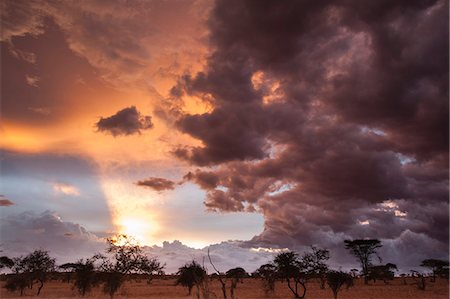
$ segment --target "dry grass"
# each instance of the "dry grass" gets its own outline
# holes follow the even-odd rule
[[[410,277],[405,285],[402,278],[398,278],[386,285],[382,282],[372,283],[366,286],[361,280],[357,281],[354,287],[347,290],[343,289],[339,294],[339,299],[386,299],[390,298],[427,299],[449,299],[449,289],[448,280],[443,279],[439,279],[434,283],[428,282],[426,291],[422,291],[418,289]],[[195,294],[188,298],[186,289],[179,286],[174,286],[174,279],[156,279],[149,285],[144,281],[138,282],[132,281],[126,282],[119,292],[115,296],[116,299],[125,298],[146,298],[177,299],[196,298]],[[271,296],[265,295],[262,289],[261,279],[245,279],[243,284],[239,284],[235,292],[237,299],[255,299],[272,298],[276,299],[289,298],[293,298],[286,285],[279,282],[277,282],[275,295]],[[51,281],[46,283],[42,291],[40,298],[80,298],[72,288],[72,284]],[[330,289],[321,290],[318,283],[312,282],[307,285],[307,291],[306,298],[333,298],[332,293]],[[102,293],[100,288],[96,288],[89,295],[83,298],[108,298],[110,297]],[[18,293],[9,293],[2,288],[0,292],[0,298],[21,298]],[[211,286],[212,290],[217,297],[221,299],[221,293],[218,281],[212,281]],[[25,297],[35,297],[35,290],[26,290]],[[3,286],[4,282],[0,283]]]

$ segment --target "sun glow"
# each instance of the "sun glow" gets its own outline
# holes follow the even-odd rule
[[[157,241],[155,237],[161,229],[158,220],[158,213],[155,207],[160,202],[162,195],[152,192],[134,185],[130,182],[115,178],[108,178],[104,177],[102,183],[102,188],[107,199],[107,203],[111,211],[112,218],[116,232],[127,235],[135,239],[142,245],[152,245]]]
[[[134,238],[140,243],[144,243],[142,244],[148,243],[148,235],[152,232],[152,228],[151,224],[147,221],[146,221],[139,219],[130,218],[126,218],[126,219],[121,220],[119,225],[120,233],[125,234]]]

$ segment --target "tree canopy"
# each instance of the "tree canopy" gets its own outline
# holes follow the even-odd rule
[[[194,286],[198,286],[206,279],[207,275],[206,270],[199,264],[194,260],[190,262],[179,268],[177,273],[178,277],[176,283],[188,288],[188,294],[191,295],[192,289]]]
[[[366,285],[368,282],[368,278],[369,268],[372,264],[373,255],[377,256],[381,262],[381,258],[378,256],[377,249],[382,247],[381,241],[376,239],[357,239],[355,240],[344,240],[345,248],[349,250],[359,261],[361,265],[362,269],[362,273],[364,277]]]
[[[431,269],[433,274],[433,280],[437,277],[435,276],[444,277],[449,277],[449,261],[445,260],[435,259],[426,259],[421,262],[421,266],[424,267]]]

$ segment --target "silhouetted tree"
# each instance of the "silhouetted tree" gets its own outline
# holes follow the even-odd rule
[[[406,280],[407,274],[403,273],[399,275],[401,276],[400,277],[404,278],[403,279],[403,284],[406,285],[407,285],[407,281]]]
[[[417,278],[416,283],[418,289],[424,291],[426,288],[426,283],[425,276],[421,273],[417,271],[413,270],[411,270],[411,273],[413,278]]]
[[[7,268],[12,268],[14,265],[14,261],[10,258],[6,256],[1,256],[0,259],[0,269]]]
[[[77,262],[77,266],[75,269],[75,286],[81,296],[83,296],[87,293],[91,291],[92,287],[96,284],[95,273],[94,260],[89,259],[84,262],[82,259]]]
[[[237,267],[229,270],[226,272],[226,277],[230,278],[231,279],[230,292],[230,297],[233,299],[234,299],[234,290],[236,289],[237,285],[239,282],[243,283],[243,278],[247,277],[248,275],[246,271],[242,268],[241,267]]]
[[[372,264],[372,256],[376,255],[381,262],[381,258],[378,255],[376,249],[382,247],[380,240],[374,239],[358,239],[356,240],[344,240],[345,248],[349,250],[359,261],[361,265],[365,284],[369,283],[368,282],[368,272],[369,268]]]
[[[206,270],[199,264],[195,260],[179,268],[177,273],[178,277],[176,283],[188,288],[188,295],[190,296],[192,292],[192,288],[195,286],[197,287],[197,291],[200,292],[200,286],[207,276]]]
[[[277,270],[277,274],[279,278],[287,282],[288,287],[293,294],[295,298],[304,298],[306,294],[306,286],[304,281],[305,275],[301,270],[301,266],[298,258],[298,254],[293,251],[280,253],[275,257],[274,262]],[[299,293],[299,285],[303,291],[301,296]]]
[[[337,299],[338,295],[338,293],[343,285],[347,285],[347,289],[353,285],[353,278],[350,274],[340,271],[329,271],[327,274],[327,283],[332,291],[333,293],[334,299]]]
[[[275,284],[277,277],[277,273],[276,266],[273,264],[265,264],[261,266],[256,270],[256,275],[262,278],[263,282],[264,290],[266,294],[267,295],[274,292],[275,290]]]
[[[326,249],[322,249],[312,246],[312,251],[310,252],[304,253],[300,260],[300,265],[302,270],[305,274],[307,279],[312,278],[319,278],[321,283],[321,289],[325,289],[326,275],[328,271],[328,266],[326,262],[330,257],[330,252]]]
[[[102,261],[100,268],[102,272],[102,279],[104,282],[103,292],[109,294],[111,299],[123,283],[127,274],[136,273],[145,273],[151,278],[153,274],[161,273],[163,268],[156,259],[150,259],[143,254],[142,248],[133,238],[123,234],[107,239],[108,248],[106,253],[113,256],[109,260],[107,257],[98,255],[97,258],[101,259]]]
[[[16,273],[13,275],[9,276],[4,286],[7,290],[11,292],[20,291],[20,296],[24,296],[24,291],[27,286],[28,288],[30,284],[29,281],[29,273]]]
[[[81,296],[85,296],[86,293],[90,292],[92,288],[97,282],[94,263],[96,259],[95,255],[94,257],[86,260],[81,259],[75,263],[68,263],[58,266],[63,269],[72,269],[75,275],[75,279],[74,288],[76,288]]]
[[[449,261],[442,260],[436,259],[426,259],[422,261],[420,266],[428,268],[433,271],[432,272],[432,281],[434,282],[436,278],[436,276],[448,278],[449,276]]]
[[[26,286],[32,288],[35,282],[39,283],[37,294],[39,296],[50,271],[54,271],[55,267],[55,259],[50,257],[47,251],[40,250],[36,250],[24,257],[16,258],[13,260],[14,264],[12,267],[14,274],[7,283],[7,289],[12,290],[20,290],[22,295]]]
[[[211,265],[216,272],[217,273],[217,277],[221,285],[222,295],[223,293],[223,299],[227,299],[226,284],[226,280],[227,282],[226,276],[217,269],[213,263],[210,255],[209,248],[207,253],[209,261]]]
[[[75,270],[74,269],[76,268],[77,264],[75,263],[66,263],[59,266],[57,267],[65,274],[62,280],[62,282],[70,283],[71,280]]]
[[[395,275],[394,270],[398,270],[397,266],[396,265],[391,263],[388,263],[385,265],[370,266],[368,270],[368,278],[369,280],[373,280],[374,282],[377,280],[383,280],[385,284],[387,284],[389,280],[393,280]]]

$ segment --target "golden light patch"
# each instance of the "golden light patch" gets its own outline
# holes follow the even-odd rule
[[[263,103],[265,104],[269,104],[274,102],[283,101],[284,94],[281,89],[281,86],[279,81],[272,81],[274,82],[270,82],[267,91],[268,91],[266,95],[264,96],[263,97]]]
[[[3,123],[0,132],[0,147],[3,149],[22,152],[31,153],[43,151],[47,148],[39,137],[39,135],[34,132],[22,127]]]
[[[74,186],[68,184],[62,183],[57,183],[53,184],[53,190],[58,193],[60,193],[71,196],[78,196],[80,195],[80,191]]]
[[[212,104],[214,100],[210,94],[207,94],[203,96],[204,100],[196,97],[186,96],[183,97],[183,112],[187,114],[202,114],[211,112],[214,108],[213,104]]]
[[[263,86],[264,82],[264,72],[260,71],[256,71],[258,72],[253,73],[251,79],[252,84],[254,89],[257,90],[261,88]]]
[[[251,81],[254,89],[263,93],[262,100],[263,104],[267,105],[276,102],[283,101],[285,95],[282,89],[280,81],[270,77],[270,76],[265,73],[261,71],[258,71],[252,74]]]

